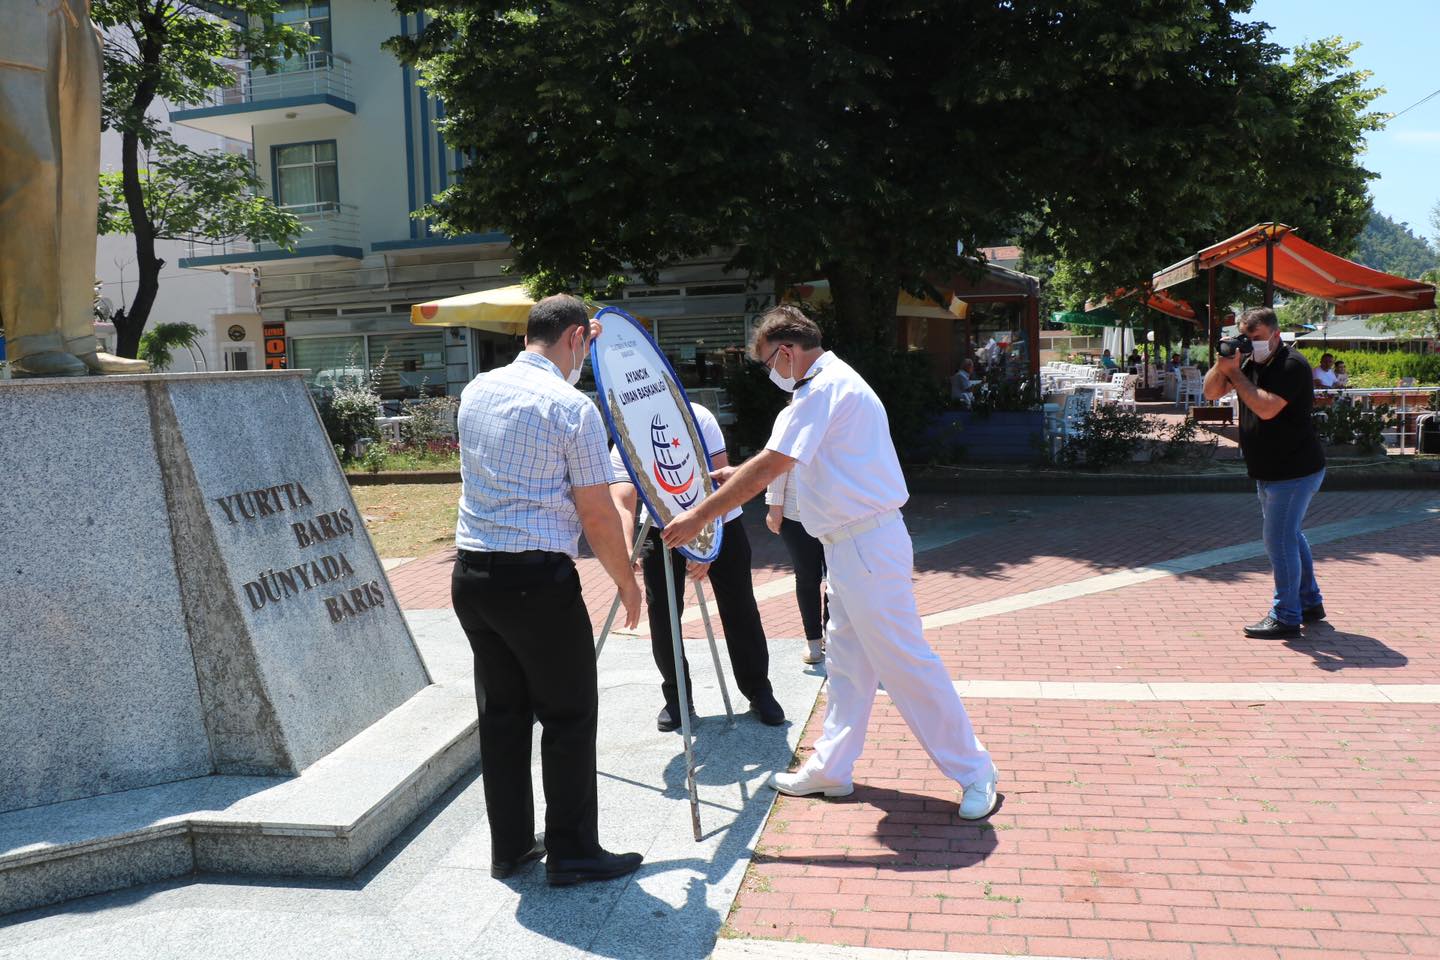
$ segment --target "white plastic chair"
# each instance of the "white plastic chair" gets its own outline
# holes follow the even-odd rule
[[[1200,405],[1204,403],[1203,386],[1203,379],[1197,370],[1193,369],[1182,370],[1178,388],[1178,401],[1182,406],[1183,411],[1187,412],[1192,405]]]

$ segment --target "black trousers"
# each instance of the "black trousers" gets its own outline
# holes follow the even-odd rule
[[[593,633],[574,564],[568,558],[527,565],[512,564],[484,555],[473,561],[458,558],[452,574],[452,602],[473,651],[483,780],[495,860],[516,858],[532,847],[535,831],[531,768],[532,727],[537,718],[542,726],[541,747],[543,789],[546,801],[546,845],[549,853],[562,858],[594,856],[599,849],[597,820],[596,747],[598,696]]]
[[[709,569],[708,580],[718,610],[736,684],[747,700],[772,692],[768,674],[768,647],[756,602],[751,575],[751,548],[740,517],[725,524],[720,553]],[[642,567],[654,659],[662,675],[662,694],[673,715],[678,717],[678,690],[668,606],[666,601],[662,543],[658,531],[651,530],[643,551]],[[686,594],[694,590],[684,575],[686,560],[679,552],[670,552],[676,585],[677,611],[683,613]],[[685,672],[690,704],[694,703],[687,658]]]
[[[822,589],[822,582],[826,571],[823,544],[808,533],[799,521],[787,518],[782,520],[780,535],[791,557],[796,582],[795,593],[807,641],[821,639],[828,612]]]

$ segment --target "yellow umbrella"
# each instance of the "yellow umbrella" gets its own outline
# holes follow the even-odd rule
[[[942,316],[944,310],[958,318],[966,318],[969,304],[951,295],[948,306],[942,301],[916,297],[901,289],[897,296],[896,306],[897,316]],[[816,305],[827,303],[832,299],[828,280],[818,280],[792,286],[781,299],[785,302],[803,301]]]
[[[521,284],[463,294],[412,306],[411,321],[413,325],[454,327],[459,326],[518,336],[525,335],[529,311],[535,302]]]

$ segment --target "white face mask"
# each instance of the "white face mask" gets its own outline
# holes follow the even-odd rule
[[[576,355],[572,347],[572,357],[573,367],[566,377],[568,383],[573,386],[577,385],[581,377],[583,367],[587,353],[582,351],[577,362],[575,359]]]
[[[796,383],[794,377],[784,377],[778,374],[778,371],[772,367],[769,371],[769,379],[779,388],[787,392],[793,393],[796,388]]]
[[[1257,363],[1264,363],[1272,353],[1270,338],[1261,340],[1252,340],[1252,350],[1251,359]]]
[[[778,362],[780,355],[777,348],[771,359],[768,375],[772,383],[787,393],[793,393],[796,388],[796,381],[793,376],[787,377],[778,374]],[[793,367],[793,357],[791,363]]]

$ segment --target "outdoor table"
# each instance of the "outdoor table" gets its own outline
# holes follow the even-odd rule
[[[410,421],[413,416],[405,415],[397,416],[380,416],[373,419],[383,439],[398,443],[402,440],[401,425]]]

